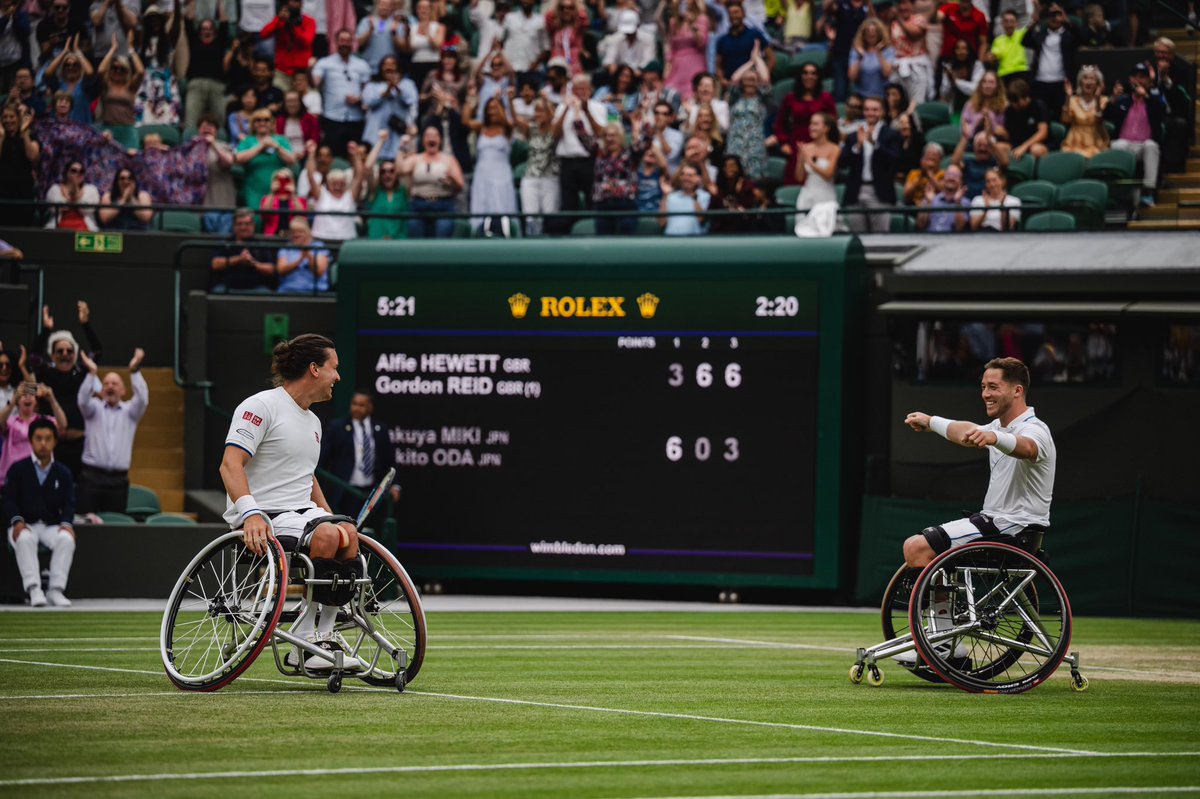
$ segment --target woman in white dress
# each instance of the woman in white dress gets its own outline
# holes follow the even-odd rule
[[[507,238],[510,230],[511,218],[516,218],[517,206],[513,172],[510,162],[513,125],[509,115],[510,104],[507,109],[499,96],[493,96],[484,103],[482,120],[476,119],[476,109],[479,97],[477,88],[473,84],[468,87],[468,95],[462,116],[462,123],[477,133],[476,146],[476,159],[470,194],[470,209],[472,213],[472,228],[489,236],[499,233]]]
[[[838,203],[834,180],[836,175],[840,149],[836,142],[839,135],[836,117],[826,112],[817,112],[811,117],[809,125],[810,141],[798,145],[795,172],[795,180],[803,185],[797,198],[796,209],[808,212],[796,217],[795,234],[802,237],[830,236],[838,226],[837,211]]]
[[[800,145],[800,150],[796,165],[796,182],[803,184],[795,206],[799,210],[808,210],[820,203],[828,202],[838,203],[834,181],[837,171],[840,149],[836,142],[838,136],[836,119],[828,113],[820,112],[812,116],[809,126],[811,140]]]

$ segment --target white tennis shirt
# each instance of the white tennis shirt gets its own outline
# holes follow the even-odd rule
[[[236,410],[225,442],[226,446],[236,446],[252,456],[245,468],[250,490],[260,509],[273,511],[302,509],[316,507],[311,498],[314,472],[320,455],[321,424],[317,416],[309,410],[302,410],[282,386],[257,393],[243,401]],[[240,519],[228,495],[224,519],[234,526]]]
[[[991,517],[1001,531],[1013,523],[1024,527],[1032,524],[1049,525],[1049,516],[1056,466],[1056,449],[1048,426],[1035,416],[1035,409],[1030,407],[1006,428],[996,419],[979,429],[1004,432],[1029,438],[1036,442],[1039,456],[1033,460],[1025,460],[1006,455],[993,446],[988,447],[990,474],[989,486],[984,502],[983,513]]]

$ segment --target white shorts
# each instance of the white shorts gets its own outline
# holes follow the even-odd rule
[[[940,529],[945,533],[950,545],[945,549],[941,549],[938,542],[932,540],[927,533],[926,538],[934,550],[939,554],[949,549],[963,546],[984,536],[985,532],[979,529],[971,518],[961,518],[939,525]],[[1024,529],[1021,525],[994,519],[996,523],[996,533],[1003,535],[1014,536]]]
[[[290,537],[298,539],[302,536],[305,528],[312,520],[330,516],[330,512],[318,507],[315,507],[301,511],[286,511],[277,515],[271,519],[272,531],[275,537]]]

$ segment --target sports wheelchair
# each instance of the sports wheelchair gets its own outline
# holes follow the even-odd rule
[[[889,582],[880,608],[885,642],[859,650],[849,673],[851,683],[881,686],[885,680],[879,661],[916,650],[916,659],[904,666],[919,678],[932,682],[945,682],[972,693],[1019,693],[1033,688],[1051,676],[1064,660],[1070,665],[1072,690],[1085,691],[1089,683],[1079,670],[1079,652],[1069,653],[1072,617],[1068,598],[1058,578],[1049,570],[1041,546],[1045,528],[1031,527],[1004,543],[989,537],[942,553],[921,570],[902,565]]]
[[[240,529],[224,534],[201,550],[182,573],[169,598],[160,629],[161,658],[170,681],[184,691],[214,692],[236,680],[270,644],[278,670],[285,675],[325,679],[329,692],[339,692],[344,677],[354,677],[374,686],[393,686],[400,692],[419,674],[426,648],[426,621],[417,590],[400,562],[380,542],[360,533],[357,575],[317,580],[308,551],[312,532],[320,523],[354,521],[345,516],[329,516],[309,522],[300,538],[268,539],[268,552],[258,556],[245,546]],[[335,632],[346,644],[345,652],[325,649],[284,629],[301,616],[319,586],[341,590],[349,597],[337,613]],[[304,663],[312,654],[330,662],[328,669],[309,669]],[[303,653],[295,666],[286,662],[286,655],[294,645]],[[363,668],[351,671],[343,666],[345,655],[357,658]]]

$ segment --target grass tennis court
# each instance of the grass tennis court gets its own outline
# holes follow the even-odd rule
[[[811,796],[1200,795],[1200,624],[1185,621],[1076,619],[1075,646],[1092,686],[1085,694],[1069,690],[1066,668],[1042,686],[1018,696],[981,696],[923,683],[892,664],[880,689],[847,682],[854,649],[879,639],[877,614],[818,612],[429,612],[429,650],[422,672],[404,695],[351,681],[335,696],[321,682],[282,678],[267,653],[235,684],[213,695],[175,691],[163,674],[157,646],[158,613],[0,613],[1,794],[27,796],[263,796],[542,797]]]

